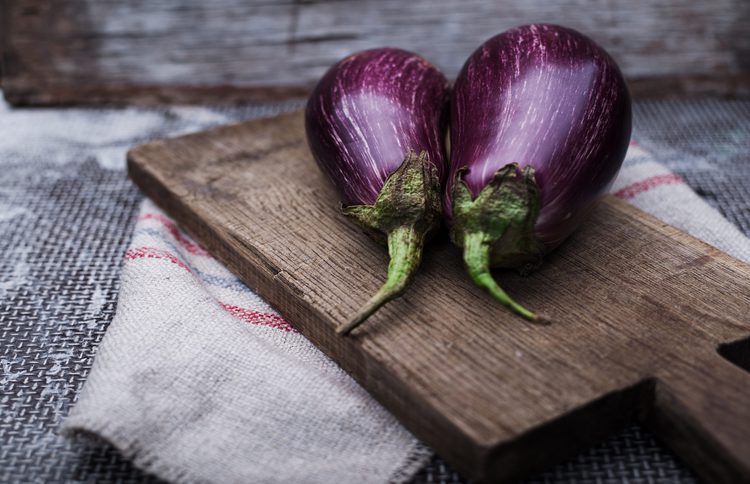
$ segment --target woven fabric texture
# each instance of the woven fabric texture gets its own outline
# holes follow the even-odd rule
[[[124,266],[117,313],[100,346],[77,405],[62,426],[72,436],[84,431],[112,443],[138,466],[172,482],[189,483],[301,482],[327,484],[333,482],[385,483],[408,482],[432,454],[359,385],[214,258],[148,200],[142,206],[131,243],[124,256]]]
[[[65,440],[56,433],[61,420],[69,411],[90,368],[92,356],[115,310],[122,258],[132,230],[140,196],[124,176],[124,152],[130,145],[149,139],[275,112],[294,105],[218,109],[178,108],[151,111],[131,110],[44,110],[10,111],[0,106],[0,165],[0,412],[0,482],[102,481],[141,482],[148,479],[109,447]],[[636,136],[645,148],[651,151],[745,232],[750,233],[750,192],[741,181],[749,168],[744,151],[750,139],[750,101],[654,101],[636,104]],[[694,477],[645,430],[634,427],[535,478],[534,482],[690,482]],[[461,478],[437,457],[416,477],[415,482],[461,482]],[[84,136],[71,136],[68,125],[85,121],[89,124]]]

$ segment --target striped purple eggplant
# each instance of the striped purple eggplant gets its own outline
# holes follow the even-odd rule
[[[553,25],[529,25],[513,29],[489,39],[468,58],[455,83],[451,106],[451,159],[444,200],[446,216],[451,226],[451,240],[463,249],[465,264],[473,280],[504,304],[532,321],[538,317],[512,300],[499,286],[490,274],[490,268],[515,268],[527,273],[539,265],[544,254],[558,245],[572,233],[616,176],[624,158],[631,132],[631,106],[629,94],[619,68],[608,54],[589,38],[571,29]]]
[[[308,143],[316,161],[338,189],[344,205],[343,212],[363,228],[377,241],[387,244],[390,258],[386,283],[348,322],[336,330],[345,334],[362,322],[384,304],[403,293],[420,263],[424,242],[439,229],[442,217],[441,202],[442,184],[446,171],[444,140],[446,135],[449,88],[448,82],[439,70],[415,54],[397,49],[383,48],[356,53],[335,64],[320,81],[308,101],[305,120]]]

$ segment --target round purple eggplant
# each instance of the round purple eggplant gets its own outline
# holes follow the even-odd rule
[[[553,25],[538,24],[518,27],[489,39],[468,58],[455,83],[451,105],[451,159],[444,200],[444,207],[454,243],[463,248],[465,264],[472,279],[501,302],[527,319],[535,320],[538,316],[514,301],[500,288],[490,273],[490,268],[515,268],[527,273],[539,265],[544,254],[557,246],[573,232],[616,176],[626,153],[631,131],[631,100],[621,72],[611,57],[589,38],[571,29]]]
[[[393,48],[383,48],[356,53],[335,64],[318,83],[307,104],[305,121],[308,143],[315,160],[337,188],[343,200],[343,212],[379,242],[387,244],[390,258],[386,281],[380,289],[348,322],[336,329],[345,335],[384,304],[403,293],[420,263],[424,243],[440,226],[442,215],[441,205],[442,185],[446,171],[444,140],[446,135],[449,91],[448,82],[439,70],[416,54]]]

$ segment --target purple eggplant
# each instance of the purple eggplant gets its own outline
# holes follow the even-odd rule
[[[420,263],[424,242],[439,229],[442,217],[442,182],[447,171],[444,143],[447,126],[449,87],[447,80],[438,69],[416,54],[393,48],[383,48],[356,53],[335,64],[320,81],[308,101],[305,120],[308,143],[315,160],[337,188],[343,200],[343,212],[379,242],[387,244],[390,257],[386,281],[377,293],[346,323],[337,328],[338,333],[348,333],[384,304],[403,293]]]
[[[472,54],[464,65],[455,83],[451,105],[451,159],[444,200],[444,207],[454,243],[463,249],[465,265],[472,279],[502,303],[529,320],[538,319],[537,315],[518,304],[503,291],[490,274],[490,268],[515,268],[524,273],[537,268],[545,253],[559,245],[575,230],[616,176],[626,153],[631,131],[631,101],[626,85],[619,69],[611,57],[589,38],[571,29],[553,25],[538,25],[518,27],[489,39]]]

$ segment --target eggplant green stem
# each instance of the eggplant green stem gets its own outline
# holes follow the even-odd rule
[[[424,235],[412,226],[397,227],[387,235],[390,260],[386,281],[376,293],[348,322],[341,325],[336,329],[336,333],[344,335],[348,333],[359,325],[386,303],[402,295],[420,264],[424,241]]]
[[[463,255],[464,261],[471,278],[475,283],[489,292],[494,298],[517,314],[530,321],[536,321],[539,319],[537,315],[524,307],[511,298],[497,283],[492,276],[490,270],[490,245],[484,233],[478,232],[466,234],[464,238],[464,248]]]
[[[441,220],[441,194],[439,174],[436,165],[431,162],[426,152],[417,153],[413,151],[408,151],[400,167],[389,176],[373,205],[354,205],[343,207],[343,213],[360,226],[377,242],[387,244],[390,258],[387,280],[376,294],[355,314],[353,318],[336,329],[338,334],[346,334],[363,322],[385,303],[401,295],[406,289],[420,263],[422,250],[425,243],[438,230]]]
[[[539,210],[539,191],[535,181],[533,168],[527,166],[522,169],[516,163],[510,163],[499,169],[475,198],[462,178],[467,169],[458,170],[452,193],[453,205],[453,225],[451,229],[451,239],[456,246],[463,247],[464,261],[470,276],[475,283],[490,293],[494,298],[514,312],[528,320],[547,324],[549,321],[528,310],[513,300],[497,283],[491,275],[490,268],[520,269],[524,273],[540,265],[544,251],[544,245],[536,239],[534,229]]]

